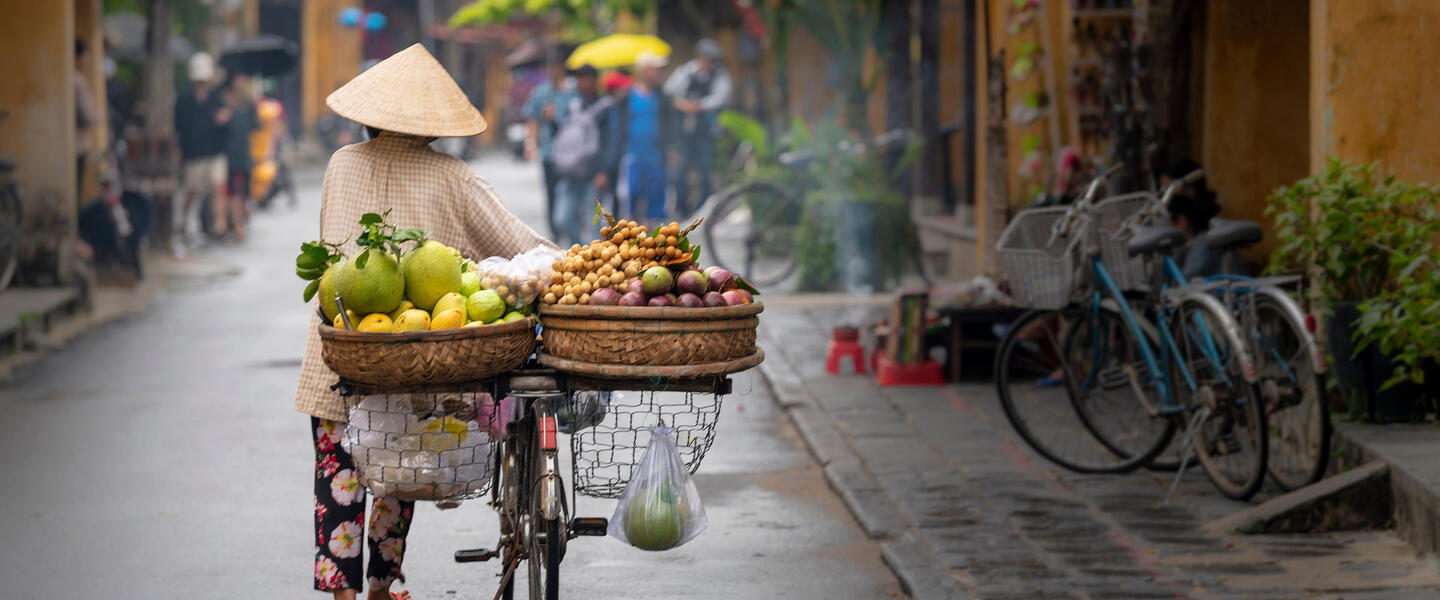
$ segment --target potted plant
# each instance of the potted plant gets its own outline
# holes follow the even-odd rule
[[[1376,164],[1358,165],[1332,158],[1321,172],[1279,189],[1269,197],[1266,213],[1274,219],[1280,247],[1272,254],[1269,269],[1273,272],[1306,271],[1312,284],[1310,290],[1328,313],[1326,334],[1334,377],[1353,410],[1365,405],[1372,418],[1400,421],[1414,416],[1426,375],[1440,359],[1440,227],[1440,194],[1435,187],[1378,175]]]

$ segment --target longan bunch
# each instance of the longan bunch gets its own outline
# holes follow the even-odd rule
[[[652,236],[646,227],[631,221],[616,221],[600,230],[601,238],[584,245],[575,244],[567,252],[566,256],[553,264],[554,273],[541,301],[550,304],[587,304],[591,293],[602,287],[609,287],[623,294],[627,288],[644,270],[685,256],[678,246],[681,235],[680,225],[674,222],[659,227]]]

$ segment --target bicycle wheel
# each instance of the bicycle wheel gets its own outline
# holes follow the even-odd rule
[[[1170,446],[1175,426],[1173,421],[1160,415],[1160,397],[1131,330],[1121,314],[1106,309],[1079,322],[1064,340],[1066,361],[1075,377],[1070,386],[1070,393],[1082,424],[1105,447],[1121,458],[1149,455],[1146,465],[1151,465],[1163,450]],[[1146,337],[1152,348],[1158,348],[1156,334],[1151,329]]]
[[[563,556],[566,529],[560,518],[548,519],[543,515],[536,492],[540,485],[538,477],[544,472],[546,456],[540,445],[539,433],[531,435],[529,463],[530,468],[524,485],[531,490],[527,497],[528,515],[526,521],[529,527],[526,538],[530,596],[531,600],[559,600],[559,565]]]
[[[18,260],[20,245],[20,238],[23,232],[23,225],[20,200],[12,182],[0,188],[0,291],[6,290],[18,268]]]
[[[1104,318],[1097,323],[1086,311],[1072,308],[1059,311],[1031,311],[1020,317],[1008,330],[998,349],[995,370],[997,390],[1005,414],[1019,436],[1038,453],[1063,468],[1080,473],[1114,473],[1132,470],[1146,463],[1173,436],[1174,426],[1166,419],[1159,419],[1158,431],[1144,428],[1148,435],[1134,436],[1131,455],[1114,452],[1085,424],[1085,419],[1102,420],[1116,414],[1134,415],[1142,403],[1133,396],[1127,397],[1128,385],[1111,385],[1120,361],[1131,355],[1133,343],[1123,332],[1118,343]],[[1069,337],[1091,339],[1087,357],[1065,360],[1067,348],[1076,351],[1080,347],[1066,344]],[[1075,384],[1105,372],[1107,377],[1094,377],[1094,385]],[[1153,447],[1143,447],[1147,440]]]
[[[1262,400],[1257,386],[1246,382],[1237,352],[1242,342],[1226,334],[1222,325],[1229,316],[1218,313],[1210,304],[1191,299],[1182,301],[1171,322],[1171,331],[1179,349],[1178,364],[1185,365],[1194,384],[1193,390],[1182,373],[1174,375],[1176,401],[1193,409],[1208,408],[1210,413],[1199,426],[1194,441],[1195,456],[1214,486],[1225,496],[1237,500],[1246,500],[1255,494],[1262,485],[1266,470],[1267,434]]]
[[[726,188],[707,201],[710,209],[702,225],[704,242],[702,252],[720,266],[743,277],[754,285],[762,287],[776,285],[788,278],[796,269],[796,238],[800,215],[800,204],[794,196],[778,184],[762,181],[750,181]]]
[[[1324,394],[1325,386],[1324,375],[1316,371],[1309,355],[1309,332],[1283,304],[1289,298],[1276,298],[1267,292],[1254,292],[1254,325],[1246,328],[1252,334],[1252,354],[1257,364],[1260,388],[1265,402],[1269,448],[1268,471],[1273,481],[1283,490],[1290,491],[1316,482],[1324,475],[1328,460],[1331,425],[1328,407]]]

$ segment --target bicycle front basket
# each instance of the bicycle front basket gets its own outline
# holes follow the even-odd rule
[[[1129,238],[1120,231],[1125,222],[1149,203],[1156,201],[1155,197],[1146,191],[1106,198],[1095,205],[1095,223],[1093,232],[1101,252],[1102,263],[1118,287],[1123,290],[1141,290],[1148,289],[1150,281],[1147,256],[1129,256],[1128,245]],[[1158,219],[1152,217],[1138,223],[1145,226],[1155,225]]]
[[[1069,208],[1063,206],[1028,209],[1018,213],[1002,233],[996,248],[1005,277],[1009,283],[1010,294],[1017,305],[1037,309],[1056,309],[1064,307],[1069,301],[1076,286],[1078,249],[1079,242],[1091,225],[1085,217],[1077,217],[1069,235],[1051,240],[1055,224],[1065,216]]]
[[[670,392],[640,392],[622,396],[618,394],[612,397],[603,416],[592,426],[576,431],[571,437],[573,456],[574,487],[577,493],[596,498],[619,498],[649,444],[652,427],[662,422],[670,430],[681,459],[690,473],[695,474],[714,440],[721,406],[721,396],[714,394]]]

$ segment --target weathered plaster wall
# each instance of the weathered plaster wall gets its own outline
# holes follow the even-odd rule
[[[1312,143],[1308,167],[1318,170],[1330,155],[1363,162],[1380,161],[1383,171],[1416,181],[1440,182],[1440,112],[1434,108],[1440,76],[1435,64],[1440,55],[1440,3],[1429,0],[1310,0],[1315,32],[1310,91]]]
[[[1206,170],[1208,184],[1216,191],[1224,217],[1269,223],[1264,214],[1265,199],[1275,188],[1305,176],[1310,171],[1309,66],[1310,38],[1307,0],[1268,0],[1264,4],[1233,0],[1214,0],[1208,4],[1204,71],[1202,127],[1203,151],[1199,160]],[[1273,236],[1267,238],[1245,258],[1261,261],[1274,246]]]
[[[75,24],[72,2],[67,1],[9,2],[0,23],[0,94],[0,110],[9,110],[10,117],[0,122],[0,155],[13,160],[17,168],[15,175],[20,188],[27,220],[63,218],[73,222],[76,175],[74,150],[75,114],[72,81],[72,61]]]
[[[355,3],[344,0],[307,0],[302,7],[302,83],[301,102],[304,127],[311,131],[317,119],[331,113],[324,101],[327,96],[359,73],[362,53],[359,30],[342,28],[338,21],[339,12]]]

